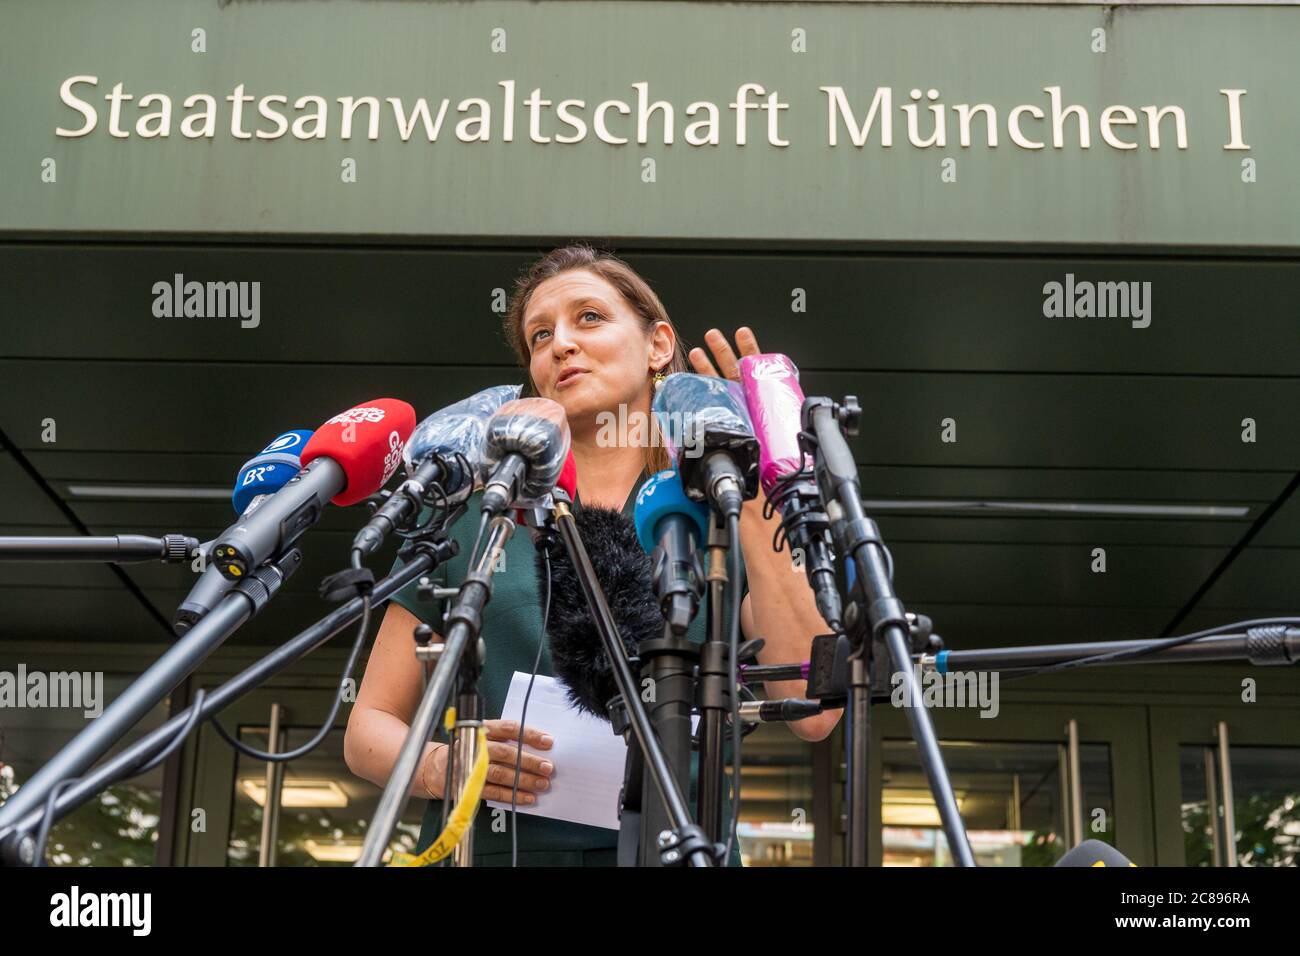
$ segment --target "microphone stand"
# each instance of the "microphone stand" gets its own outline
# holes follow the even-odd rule
[[[392,833],[410,797],[409,791],[436,719],[444,712],[454,682],[461,676],[476,676],[485,652],[480,636],[483,609],[491,598],[492,571],[515,529],[514,520],[501,514],[490,522],[485,546],[477,567],[468,571],[447,618],[449,625],[435,665],[367,832],[356,867],[375,867],[380,865]],[[462,839],[465,845],[472,846],[473,818]],[[480,722],[475,708],[465,727],[474,726],[474,735]],[[453,762],[453,774],[468,774],[473,763],[462,764],[459,771]],[[470,856],[457,852],[456,865],[469,865]],[[447,758],[454,761],[458,754],[454,741]],[[460,702],[464,702],[466,690],[462,689]],[[454,777],[463,784],[464,776]],[[473,655],[467,653],[473,643]],[[457,732],[462,730],[458,719]]]
[[[855,434],[860,409],[852,395],[842,405],[821,397],[807,398],[803,404],[801,442],[814,455],[815,473],[840,559],[854,561],[861,598],[846,609],[845,620],[853,647],[849,660],[848,724],[849,866],[867,866],[868,759],[870,739],[871,668],[874,645],[881,645],[875,652],[900,676],[907,702],[921,701],[919,685],[911,667],[910,623],[903,605],[894,593],[879,529],[864,513],[859,490],[857,467],[844,433]],[[974,867],[975,862],[928,711],[922,706],[905,707],[911,732],[957,866]]]
[[[126,732],[172,692],[174,688],[246,621],[257,614],[301,564],[302,553],[292,546],[280,556],[264,563],[223,597],[219,604],[122,692],[101,714],[57,753],[0,808],[0,854],[6,862],[23,862],[22,845],[25,831],[18,831],[18,821],[35,808],[40,810],[54,786],[78,776],[111,749]],[[63,794],[67,806],[75,805],[69,798],[85,789],[80,787]],[[93,788],[82,796],[82,801],[94,792]]]
[[[730,695],[735,692],[729,685],[729,665],[730,646],[724,633],[725,619],[724,591],[727,580],[726,556],[730,547],[739,545],[731,542],[726,522],[715,514],[710,524],[708,547],[708,638],[700,649],[699,679],[700,739],[699,781],[697,799],[697,819],[710,841],[717,843],[723,841],[723,794],[726,786],[724,740],[727,714],[731,711]],[[730,583],[739,588],[739,581]]]
[[[1050,668],[1065,666],[1096,666],[1151,663],[1180,663],[1236,660],[1259,666],[1286,665],[1300,662],[1300,628],[1281,625],[1264,625],[1237,632],[1209,635],[1190,640],[1183,638],[1165,638],[948,651],[920,655],[917,661],[923,673],[945,674],[957,671],[991,671]]]
[[[163,563],[186,563],[200,546],[198,539],[178,534],[166,534],[162,538],[128,534],[103,536],[0,536],[0,561],[67,562],[85,561],[119,563],[159,561]]]
[[[643,801],[641,855],[643,864],[649,855],[649,835],[657,851],[657,865],[713,866],[715,849],[699,826],[692,821],[679,776],[674,775],[670,757],[649,716],[641,698],[616,624],[576,526],[569,504],[558,491],[554,493],[555,522],[583,589],[606,654],[610,659],[628,723],[638,745],[638,751],[629,751],[629,764],[637,754],[643,763],[640,768],[629,772],[632,778],[648,769],[650,783],[660,800]],[[685,699],[685,716],[676,721],[678,702],[674,701],[670,717],[664,724],[676,734],[679,722],[685,729],[685,779],[689,780],[690,740],[690,695],[692,676],[688,670],[684,680],[688,693]],[[645,821],[651,819],[650,808],[664,808],[667,822],[658,830],[646,830]],[[684,681],[675,666],[665,670],[663,679],[679,686]],[[656,704],[661,697],[661,683],[654,685]],[[625,800],[630,793],[625,787]]]

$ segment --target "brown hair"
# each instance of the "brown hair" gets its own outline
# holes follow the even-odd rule
[[[614,287],[641,319],[646,333],[662,320],[674,331],[675,347],[672,357],[659,371],[666,375],[690,370],[683,340],[659,298],[647,282],[625,262],[613,254],[580,242],[551,250],[531,265],[516,281],[504,320],[504,334],[525,372],[524,395],[536,395],[536,388],[529,371],[530,353],[523,336],[523,320],[531,296],[542,282],[564,272],[581,269],[601,277]],[[665,448],[655,440],[646,449],[646,467],[652,473],[670,467],[671,461]]]

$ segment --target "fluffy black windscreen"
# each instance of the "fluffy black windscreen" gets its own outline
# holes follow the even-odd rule
[[[651,561],[638,542],[633,522],[618,510],[596,507],[582,507],[573,517],[629,656],[634,656],[642,640],[656,637],[663,629],[663,619],[652,590]],[[551,601],[547,632],[555,675],[566,684],[570,701],[581,710],[607,720],[606,703],[618,693],[611,662],[607,656],[573,564],[566,549],[561,545],[551,557]],[[539,587],[545,589],[545,568],[541,553],[537,554]]]

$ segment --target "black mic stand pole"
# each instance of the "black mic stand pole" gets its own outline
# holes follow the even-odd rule
[[[1229,660],[1244,661],[1256,666],[1287,665],[1300,662],[1300,628],[1278,624],[1247,628],[1243,631],[1209,635],[1177,643],[1180,638],[1166,638],[945,651],[919,656],[918,663],[923,673],[1032,670],[1065,666],[1095,666],[1128,664],[1223,661]]]
[[[706,580],[708,584],[708,638],[700,649],[699,679],[700,741],[699,776],[697,800],[697,821],[714,844],[723,841],[723,795],[726,784],[724,741],[727,715],[731,710],[731,694],[736,690],[729,686],[729,663],[730,647],[725,634],[725,586],[727,582],[727,555],[729,547],[739,545],[730,541],[726,520],[717,514],[712,514],[709,532]],[[739,587],[741,582],[735,581],[730,586]]]
[[[647,789],[652,786],[659,800],[642,798],[641,865],[687,865],[702,867],[715,865],[714,847],[700,827],[692,821],[681,781],[689,781],[690,759],[690,714],[693,673],[680,674],[676,664],[661,670],[660,682],[652,686],[656,707],[665,702],[665,683],[673,689],[674,698],[663,722],[666,730],[679,738],[684,728],[685,777],[674,774],[673,757],[681,758],[682,743],[676,739],[672,757],[648,715],[637,686],[617,626],[576,527],[568,501],[555,494],[555,522],[576,571],[613,672],[643,764],[642,771],[648,771]],[[656,829],[646,828],[650,819],[667,820]],[[679,695],[685,685],[684,715],[677,719],[683,705]],[[629,752],[630,762],[638,752]],[[654,846],[653,863],[649,857]]]
[[[928,711],[915,703],[922,699],[912,665],[909,622],[902,602],[896,598],[884,558],[884,546],[877,525],[865,515],[860,495],[857,467],[844,433],[855,434],[859,409],[855,397],[849,396],[842,405],[820,397],[806,399],[802,408],[803,440],[813,439],[816,476],[840,558],[853,560],[866,609],[851,605],[845,614],[851,637],[869,625],[869,636],[859,638],[850,659],[848,776],[849,790],[849,865],[867,866],[868,768],[871,644],[881,640],[889,663],[902,682],[910,728],[956,864],[973,868],[975,862]]]
[[[65,561],[87,561],[117,563],[131,563],[157,561],[164,563],[187,563],[200,546],[198,539],[178,534],[167,534],[160,538],[131,534],[101,536],[0,536],[0,561],[56,562]]]
[[[643,692],[648,692],[648,713],[653,732],[661,745],[668,768],[681,794],[689,792],[692,757],[692,736],[691,717],[695,696],[695,670],[701,659],[701,648],[686,637],[686,631],[697,611],[703,582],[692,572],[690,589],[679,583],[674,587],[675,577],[668,567],[669,554],[660,546],[652,574],[664,620],[661,636],[640,642],[638,650]],[[661,866],[657,845],[664,834],[674,827],[670,811],[663,801],[654,799],[652,789],[658,781],[642,778],[639,866]],[[705,819],[696,820],[709,842],[715,840],[708,832]],[[675,588],[665,593],[665,586]]]
[[[517,526],[507,515],[498,515],[488,526],[486,543],[477,566],[467,572],[447,619],[449,626],[436,663],[368,829],[356,867],[379,867],[392,833],[409,799],[409,791],[436,720],[445,710],[453,685],[462,674],[463,658],[472,657],[469,667],[474,674],[481,665],[484,652],[480,636],[483,610],[491,597],[493,568]],[[462,839],[468,843],[472,838],[473,818]],[[458,756],[454,748],[448,752],[449,762]],[[461,772],[468,774],[471,764],[463,767]],[[443,799],[452,799],[450,792]]]

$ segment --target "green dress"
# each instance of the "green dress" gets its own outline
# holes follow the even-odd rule
[[[488,652],[478,685],[485,719],[500,718],[513,672],[531,673],[542,633],[539,581],[534,547],[530,537],[521,527],[506,545],[504,561],[494,574],[492,596],[483,613],[483,635]],[[615,866],[618,831],[526,814],[508,815],[504,832],[493,832],[492,809],[483,803],[477,812],[473,833],[475,866],[511,866],[511,815],[518,828],[518,858],[520,866]],[[456,586],[463,580],[477,528],[481,494],[473,495],[466,514],[451,531],[460,545],[457,556],[428,575],[439,586]],[[413,581],[390,599],[437,629],[441,622],[434,619],[437,603],[417,598],[418,583]],[[429,800],[423,816],[417,849],[420,853],[436,839],[442,824],[442,800]],[[703,602],[687,633],[692,642],[703,643],[706,637],[707,605]],[[621,510],[630,519],[634,516],[636,493],[648,476],[643,472]],[[554,676],[548,647],[542,647],[538,674]],[[694,812],[698,754],[693,757],[690,807]],[[738,844],[732,850],[731,865],[740,865]],[[730,820],[730,801],[724,803],[724,820]],[[742,559],[742,596],[747,587]]]

